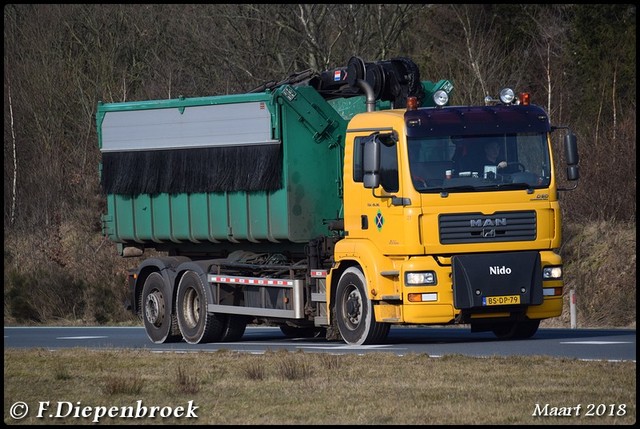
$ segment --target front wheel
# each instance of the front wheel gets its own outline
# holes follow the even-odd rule
[[[198,274],[193,271],[187,271],[182,277],[178,286],[177,299],[177,317],[180,330],[185,341],[191,344],[195,344],[219,341],[223,335],[227,321],[226,316],[207,312],[207,297],[203,282]]]
[[[372,303],[367,296],[365,277],[361,270],[355,267],[349,267],[341,276],[336,289],[335,315],[339,331],[345,342],[352,345],[372,344],[384,340],[387,336],[390,328],[390,324],[376,322]]]

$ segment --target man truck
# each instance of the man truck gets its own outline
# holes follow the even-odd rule
[[[421,81],[417,65],[407,58],[368,62],[353,56],[346,66],[318,73],[310,71],[295,74],[279,82],[270,82],[244,94],[98,104],[96,119],[101,158],[100,177],[107,208],[102,217],[103,231],[123,257],[142,256],[146,249],[156,250],[128,273],[128,307],[141,318],[150,341],[157,343],[180,341],[192,343],[240,341],[248,323],[278,326],[286,337],[324,337],[354,345],[384,343],[392,325],[469,325],[472,332],[491,331],[500,339],[529,338],[536,333],[541,320],[560,316],[563,305],[560,192],[560,187],[551,133],[562,129],[568,182],[579,178],[577,140],[567,127],[552,126],[544,110],[530,102],[529,95],[504,88],[499,98],[486,97],[479,105],[450,105],[453,86],[449,80]],[[467,168],[465,159],[480,160],[484,143],[497,143],[502,164]]]

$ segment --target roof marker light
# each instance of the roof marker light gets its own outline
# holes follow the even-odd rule
[[[416,110],[418,106],[418,102],[417,97],[413,96],[407,98],[407,110]]]

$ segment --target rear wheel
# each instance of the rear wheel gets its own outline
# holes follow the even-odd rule
[[[141,308],[141,314],[144,324],[146,332],[150,340],[156,343],[163,343],[176,342],[181,340],[181,338],[176,317],[171,311],[171,295],[170,287],[159,273],[155,272],[149,275],[145,281],[142,291],[140,304]]]
[[[371,344],[379,342],[386,338],[390,328],[390,324],[376,322],[372,303],[367,296],[365,277],[361,270],[355,267],[349,267],[342,275],[338,283],[336,291],[336,320],[340,334],[346,343],[354,345]]]
[[[279,326],[281,331],[287,338],[318,338],[326,336],[326,328],[322,328],[313,326],[309,327],[296,327],[284,324]]]
[[[235,315],[228,315],[222,335],[221,341],[225,342],[229,342],[238,341],[243,337],[249,319],[245,316]]]
[[[492,330],[498,339],[504,340],[525,339],[531,338],[537,331],[541,320],[526,320],[528,321],[510,322],[495,325]]]
[[[207,312],[207,297],[203,282],[198,274],[193,271],[187,271],[182,277],[178,286],[177,299],[177,319],[180,330],[185,341],[191,344],[195,344],[219,341],[222,337],[227,322],[226,316]]]

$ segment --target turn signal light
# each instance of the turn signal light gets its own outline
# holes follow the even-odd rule
[[[433,302],[437,301],[438,297],[437,298],[437,293],[409,293],[408,296],[408,301],[411,302]]]

